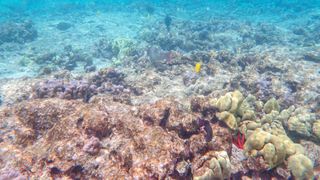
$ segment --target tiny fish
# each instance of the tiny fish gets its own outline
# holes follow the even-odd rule
[[[199,62],[197,63],[196,64],[194,70],[196,73],[200,73],[201,69],[201,65],[203,65]]]

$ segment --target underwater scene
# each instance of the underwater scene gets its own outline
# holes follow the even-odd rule
[[[104,0],[0,0],[0,180],[47,180],[51,179],[76,180],[160,179],[199,180],[320,180],[320,0]]]

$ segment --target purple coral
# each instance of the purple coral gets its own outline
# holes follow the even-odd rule
[[[84,102],[88,102],[91,97],[99,93],[106,93],[115,94],[128,93],[132,92],[136,94],[138,90],[132,87],[125,84],[124,79],[124,74],[118,72],[112,69],[104,69],[99,72],[87,80],[73,80],[67,82],[61,79],[57,79],[49,80],[42,82],[38,83],[34,88],[34,93],[35,91],[34,98],[50,98],[57,97],[63,99],[83,99]]]
[[[44,82],[39,83],[35,88],[35,96],[38,98],[49,98],[58,97],[64,99],[81,99],[81,98],[86,102],[95,94],[97,94],[97,90],[96,92],[97,87],[87,81],[83,80],[75,80],[68,82],[64,82],[63,80],[59,79],[55,79],[53,80],[48,80]]]
[[[275,95],[274,94],[272,88],[272,78],[270,77],[265,77],[267,78],[262,78],[257,81],[256,86],[256,93],[259,99],[266,101],[267,100],[271,97]]]
[[[0,179],[3,180],[26,180],[28,179],[24,176],[18,171],[10,169],[11,170],[5,170],[4,172],[0,173]]]

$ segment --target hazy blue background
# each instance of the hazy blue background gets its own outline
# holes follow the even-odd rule
[[[120,1],[114,0],[85,0],[87,1],[75,0],[0,0],[0,16],[2,20],[8,18],[24,18],[22,17],[32,18],[32,16],[38,16],[50,14],[54,14],[75,13],[89,10],[98,11],[128,11],[126,12],[139,11],[142,13],[148,9],[145,8],[154,8],[154,13],[158,14],[169,13],[175,16],[183,18],[206,19],[214,17],[219,18],[230,18],[248,20],[264,20],[275,21],[275,22],[303,16],[312,10],[320,8],[320,0],[253,0],[200,0],[176,1],[178,0],[155,1],[131,0],[124,0]]]

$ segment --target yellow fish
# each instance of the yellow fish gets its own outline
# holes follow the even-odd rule
[[[201,67],[202,63],[198,62],[199,63],[196,63],[194,70],[197,74],[198,73],[201,71]]]

